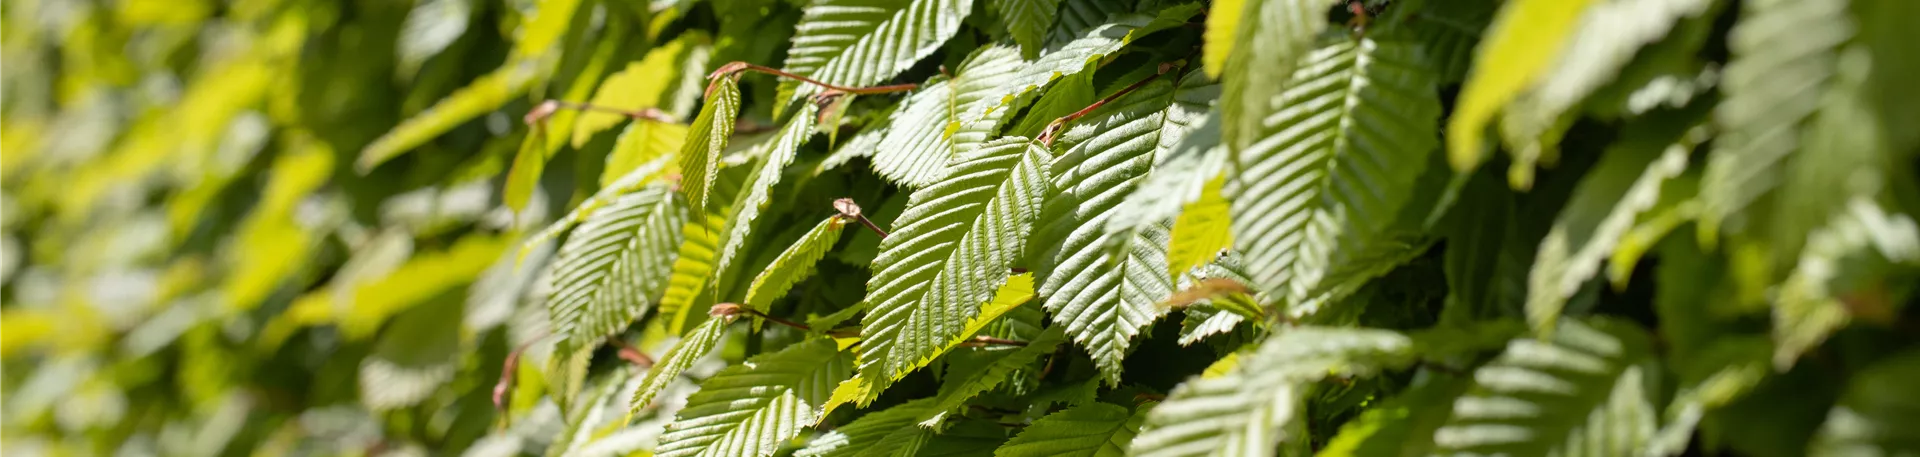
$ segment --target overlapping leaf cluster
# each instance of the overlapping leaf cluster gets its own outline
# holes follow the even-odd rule
[[[1920,6],[1905,0],[572,0],[196,1],[21,2],[6,9],[0,285],[6,454],[369,454],[761,456],[978,455],[1898,455],[1920,451],[1920,394],[1902,384],[1920,370],[1919,132]]]

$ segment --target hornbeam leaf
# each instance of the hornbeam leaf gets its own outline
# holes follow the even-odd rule
[[[1062,0],[988,0],[988,7],[1000,15],[1014,41],[1019,44],[1021,56],[1027,59],[1036,58],[1040,52],[1049,29],[1053,24],[1059,11]]]
[[[774,300],[786,295],[792,286],[812,274],[814,266],[839,239],[846,222],[837,215],[822,221],[784,251],[755,278],[748,289],[745,305],[750,309],[766,312]]]
[[[1662,184],[1686,172],[1691,146],[1699,140],[1698,132],[1690,134],[1684,129],[1692,123],[1658,119],[1659,126],[1648,129],[1628,130],[1624,139],[1605,152],[1596,166],[1586,174],[1542,242],[1530,273],[1526,314],[1535,329],[1544,333],[1558,320],[1565,302],[1596,274],[1640,214],[1659,202]]]
[[[1210,59],[1203,53],[1203,62],[1219,59],[1218,53],[1225,52],[1224,63],[1218,72],[1223,85],[1221,99],[1222,120],[1221,131],[1225,142],[1232,151],[1245,151],[1266,134],[1264,129],[1275,106],[1273,101],[1287,87],[1299,83],[1288,78],[1303,79],[1295,74],[1296,68],[1313,65],[1307,61],[1315,39],[1328,26],[1325,17],[1327,4],[1321,0],[1232,1],[1215,5],[1215,13],[1225,13],[1221,18],[1209,17],[1207,34],[1209,51],[1217,56]],[[1212,38],[1229,36],[1234,44],[1229,50],[1211,44],[1221,41]],[[1236,3],[1241,4],[1238,11],[1218,11]]]
[[[1413,339],[1388,330],[1343,328],[1297,327],[1279,332],[1262,343],[1255,352],[1239,356],[1236,364],[1217,377],[1196,377],[1175,388],[1166,400],[1151,411],[1141,432],[1131,443],[1130,454],[1140,456],[1269,456],[1281,442],[1304,443],[1306,437],[1299,435],[1299,418],[1306,405],[1299,403],[1308,383],[1332,376],[1359,376],[1412,363]]]
[[[717,267],[720,272],[733,272],[734,260],[749,236],[759,215],[772,199],[772,190],[779,182],[801,147],[813,136],[818,106],[811,103],[804,103],[802,109],[793,115],[772,140],[761,144],[764,149],[763,159],[752,169],[744,187],[729,207],[726,225],[720,236]],[[732,290],[733,284],[721,284],[722,290]]]
[[[893,77],[929,55],[958,31],[961,23],[973,9],[973,0],[819,0],[807,8],[798,25],[784,66],[786,71],[831,84],[856,87],[874,85]],[[808,85],[787,91],[799,98],[816,93],[817,87]]]
[[[961,113],[986,111],[986,106],[1000,102],[993,96],[1014,78],[1024,65],[1014,48],[1003,46],[990,46],[975,52],[961,65],[952,79],[929,85],[904,101],[905,105],[888,121],[890,126],[872,158],[873,169],[880,176],[910,188],[923,187],[941,178],[948,164],[957,156],[984,144],[1005,113],[1005,109],[981,119],[961,119]]]
[[[1574,33],[1577,20],[1592,0],[1517,0],[1502,6],[1475,52],[1476,58],[1460,95],[1457,107],[1449,119],[1447,147],[1451,164],[1458,171],[1469,171],[1484,161],[1490,146],[1484,142],[1487,127],[1505,106],[1550,72],[1554,63],[1562,53],[1566,40]]]
[[[1354,270],[1368,256],[1386,256],[1395,240],[1386,234],[1405,205],[1415,197],[1413,190],[1437,144],[1435,128],[1440,109],[1430,70],[1418,64],[1416,44],[1361,38],[1340,40],[1310,52],[1262,122],[1257,142],[1236,153],[1238,167],[1226,189],[1232,212],[1233,242],[1242,254],[1254,284],[1273,297],[1285,298],[1289,306],[1303,306],[1345,270]]]
[[[1023,254],[1026,237],[1048,191],[1044,168],[1052,154],[1024,138],[1012,137],[994,141],[956,161],[945,179],[914,192],[890,235],[882,243],[868,287],[869,312],[863,322],[863,343],[860,354],[861,376],[884,387],[891,379],[925,364],[953,339],[961,337],[964,323],[1004,284],[1015,259]]]
[[[1658,425],[1647,377],[1654,375],[1648,340],[1644,332],[1627,324],[1603,321],[1590,324],[1569,320],[1561,323],[1548,341],[1529,336],[1511,341],[1502,356],[1476,370],[1467,393],[1454,401],[1450,419],[1432,434],[1437,454],[1520,455],[1640,455],[1650,443]]]
[[[1191,72],[1177,84],[1160,78],[1113,102],[1088,123],[1097,133],[1066,150],[1052,165],[1053,184],[1058,190],[1045,207],[1048,237],[1042,247],[1048,248],[1051,268],[1039,292],[1056,321],[1065,323],[1074,341],[1086,348],[1110,383],[1118,383],[1121,362],[1138,331],[1165,312],[1155,304],[1174,292],[1166,257],[1168,220],[1129,230],[1108,232],[1108,220],[1143,179],[1156,156],[1181,144],[1184,135],[1205,115],[1208,103],[1218,91],[1199,72]]]
[[[851,354],[839,351],[831,340],[816,338],[791,345],[781,351],[757,356],[741,364],[728,367],[701,383],[700,390],[691,396],[661,437],[656,455],[663,457],[698,456],[770,456],[817,419],[820,408],[833,386],[852,372]]]
[[[722,76],[713,82],[708,99],[691,126],[680,153],[680,160],[682,176],[680,187],[696,216],[704,215],[709,188],[717,176],[720,156],[725,150],[734,130],[735,120],[739,110],[740,94],[736,81],[730,77]]]
[[[582,345],[597,344],[600,338],[618,331],[648,310],[669,274],[674,250],[680,243],[680,228],[685,219],[685,209],[676,203],[665,186],[652,186],[613,199],[593,213],[561,246],[553,267],[554,290],[547,303],[555,333]]]
[[[1150,408],[1142,406],[1132,413],[1123,407],[1106,403],[1091,403],[1050,414],[1035,421],[994,453],[995,457],[1052,456],[1095,457],[1123,457],[1128,444],[1138,432]]]
[[[630,415],[650,405],[654,397],[663,390],[682,373],[719,346],[725,336],[728,325],[734,321],[734,316],[712,316],[681,339],[648,370],[645,377],[632,396],[630,402]]]
[[[924,443],[925,437],[932,435],[932,431],[917,426],[918,419],[932,409],[932,399],[921,399],[904,403],[879,411],[868,413],[853,421],[835,428],[809,442],[807,446],[795,453],[795,457],[850,457],[872,455],[913,455]]]

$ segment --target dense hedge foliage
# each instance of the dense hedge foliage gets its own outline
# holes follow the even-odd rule
[[[1868,0],[10,0],[4,8],[0,315],[5,455],[660,455],[665,456],[1116,455],[1912,455],[1920,450],[1920,298],[1920,180],[1920,1]]]

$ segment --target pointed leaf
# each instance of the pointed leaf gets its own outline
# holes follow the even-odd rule
[[[972,0],[820,0],[807,8],[797,27],[784,69],[789,72],[831,84],[855,87],[874,85],[893,77],[929,55],[958,31],[961,23],[973,9]],[[818,88],[807,84],[795,96],[813,95]]]
[[[740,95],[736,82],[730,77],[721,77],[714,81],[707,101],[693,122],[680,152],[680,162],[682,174],[680,188],[696,215],[704,214],[710,187],[717,175],[720,155],[726,150],[728,141],[732,135],[739,109]]]
[[[955,162],[947,178],[913,193],[905,212],[896,219],[892,233],[883,241],[868,286],[871,308],[863,323],[864,342],[860,356],[862,376],[872,380],[886,380],[924,365],[963,330],[963,322],[977,313],[979,304],[993,298],[994,291],[1004,283],[1015,258],[1023,254],[1027,233],[1048,190],[1043,168],[1052,155],[1024,138],[1012,137],[992,142]]]
[[[1226,192],[1232,203],[1233,238],[1256,284],[1269,295],[1286,298],[1294,306],[1301,306],[1351,265],[1361,267],[1363,258],[1381,254],[1385,244],[1396,242],[1383,235],[1414,196],[1415,185],[1437,143],[1434,128],[1440,110],[1430,71],[1418,64],[1416,45],[1365,38],[1336,42],[1313,51],[1305,59],[1286,90],[1273,100],[1275,112],[1263,122],[1258,142],[1238,153],[1238,166]]]
[[[1129,412],[1126,408],[1106,403],[1093,403],[1050,414],[1035,421],[994,453],[996,457],[1045,456],[1102,457],[1121,457],[1147,417],[1148,408],[1143,407],[1137,412]]]
[[[793,285],[811,275],[814,267],[838,241],[846,222],[836,215],[822,221],[779,255],[769,266],[754,279],[747,292],[746,306],[750,309],[767,312],[773,301],[786,295]]]
[[[739,365],[730,366],[703,382],[661,437],[656,454],[663,457],[684,456],[770,456],[817,419],[819,408],[835,384],[852,372],[852,355],[837,350],[831,340],[817,338],[789,346],[781,351],[757,356]]]
[[[1649,390],[1650,351],[1645,333],[1628,325],[1602,321],[1591,325],[1571,320],[1562,322],[1547,342],[1527,336],[1511,341],[1503,355],[1474,372],[1474,386],[1454,403],[1452,417],[1433,435],[1438,454],[1564,455],[1590,452],[1596,455],[1628,455],[1641,453],[1654,435],[1657,421]]]
[[[1578,19],[1592,0],[1518,0],[1503,5],[1476,50],[1475,62],[1461,91],[1457,107],[1448,122],[1447,146],[1451,163],[1457,171],[1470,171],[1482,162],[1491,146],[1484,142],[1487,127],[1507,104],[1549,73],[1565,47],[1566,40],[1574,33]]]
[[[716,316],[709,319],[691,331],[681,339],[648,370],[644,379],[629,401],[630,407],[630,415],[650,405],[654,397],[663,390],[683,372],[694,365],[697,361],[716,349],[724,339],[728,325],[734,321],[733,316]]]
[[[553,267],[554,290],[547,303],[555,333],[582,344],[597,344],[600,338],[618,331],[646,312],[666,280],[685,216],[684,209],[675,203],[664,186],[653,186],[614,199],[594,213],[562,244]]]

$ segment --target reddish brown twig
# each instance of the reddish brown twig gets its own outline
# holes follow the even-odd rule
[[[1185,65],[1185,60],[1173,62],[1162,63],[1155,74],[1134,83],[1071,114],[1055,119],[1047,125],[1037,139],[1042,145],[1050,146],[1067,124],[1087,115],[1101,107],[1134,91],[1172,70]]]
[[[679,121],[665,112],[653,107],[648,107],[635,110],[631,110],[579,102],[571,102],[551,99],[541,102],[526,114],[523,121],[529,125],[538,125],[563,108],[579,111],[608,113],[620,115],[635,119],[644,119],[662,122],[674,123]]]
[[[959,343],[959,346],[970,347],[999,346],[1027,346],[1029,342],[1004,339],[995,337],[980,335]]]
[[[630,344],[616,336],[609,336],[607,340],[609,344],[617,348],[617,356],[637,367],[643,369],[649,368],[655,364],[655,360],[641,352]]]
[[[709,80],[723,76],[736,75],[743,71],[751,71],[796,80],[821,87],[833,91],[857,95],[890,93],[908,91],[917,88],[918,84],[913,83],[865,87],[851,87],[832,84],[795,74],[772,68],[740,61],[735,61],[722,66],[708,75]]]

